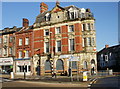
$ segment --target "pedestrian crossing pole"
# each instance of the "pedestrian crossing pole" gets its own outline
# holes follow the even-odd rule
[[[52,57],[51,59],[50,57],[51,66],[52,72],[51,70],[52,77],[54,73],[53,61]]]

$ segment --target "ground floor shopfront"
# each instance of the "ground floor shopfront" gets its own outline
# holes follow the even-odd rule
[[[12,72],[13,64],[13,57],[3,57],[5,58],[0,58],[0,73],[8,73]]]
[[[49,58],[48,56],[44,56],[34,55],[33,58],[33,65],[35,65],[31,68],[33,68],[33,74],[36,75],[44,76],[53,74],[54,73],[58,74],[59,75],[69,75],[70,71],[71,68],[73,72],[74,73],[76,74],[81,72],[84,71],[88,71],[91,75],[92,71],[97,72],[97,64],[96,57],[96,53],[80,53],[78,54],[74,54],[71,56],[77,57],[79,61],[72,61],[72,64],[70,60],[69,62],[69,56],[70,58],[71,54],[61,55],[57,55],[53,57],[55,58]]]
[[[16,59],[14,62],[14,67],[13,71],[14,69],[14,74],[17,75],[24,75],[24,73],[27,75],[31,75],[31,60],[29,59],[30,60],[24,59]]]

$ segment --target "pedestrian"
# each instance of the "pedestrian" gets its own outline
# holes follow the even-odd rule
[[[69,73],[69,78],[71,75],[71,66],[68,71]]]

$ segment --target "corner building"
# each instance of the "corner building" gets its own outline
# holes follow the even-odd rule
[[[61,7],[59,2],[56,2],[56,4],[54,8],[52,10],[48,11],[48,5],[42,2],[40,5],[40,13],[36,18],[36,20],[33,26],[34,27],[33,31],[34,37],[34,52],[33,61],[34,67],[33,65],[34,74],[36,75],[40,73],[41,76],[43,76],[54,73],[55,72],[58,74],[64,74],[62,75],[68,74],[69,71],[68,71],[71,65],[70,64],[69,57],[71,56],[76,57],[80,60],[78,61],[73,61],[72,64],[72,69],[73,73],[76,73],[78,69],[79,73],[82,71],[89,71],[90,75],[91,74],[91,70],[94,68],[95,71],[97,71],[96,51],[96,33],[94,25],[95,21],[95,20],[91,11],[90,10],[90,9],[79,8],[73,5],[65,7]],[[39,65],[40,66],[40,70],[37,71],[36,69]]]

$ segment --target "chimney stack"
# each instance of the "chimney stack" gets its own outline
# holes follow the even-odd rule
[[[108,48],[109,46],[110,45],[105,45],[105,48]]]
[[[27,28],[29,25],[29,20],[25,18],[23,18],[23,27]]]
[[[40,4],[40,13],[44,13],[44,12],[48,11],[48,5],[43,2]]]
[[[56,6],[59,6],[60,4],[61,3],[57,0],[56,2]]]

